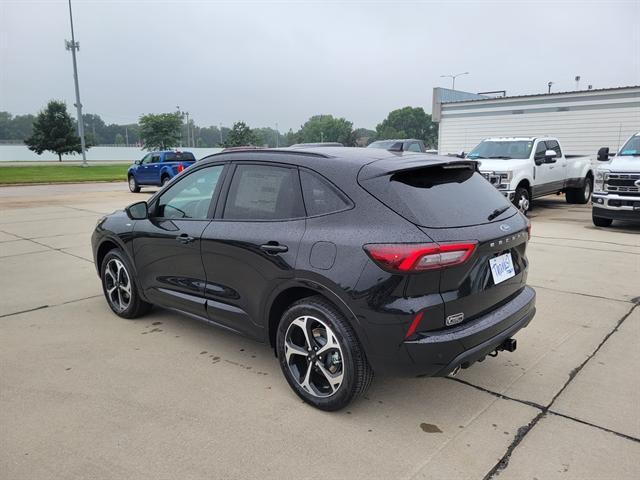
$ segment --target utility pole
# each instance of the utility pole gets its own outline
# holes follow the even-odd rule
[[[220,145],[222,146],[223,141],[222,128],[222,124],[220,121],[219,125],[220,141]]]
[[[320,132],[321,134],[321,143],[324,143],[324,135],[322,131]]]
[[[455,81],[458,76],[467,75],[470,73],[468,72],[462,72],[462,73],[443,75],[439,76],[442,78],[451,78],[452,80],[452,90],[455,90]]]
[[[82,105],[80,99],[80,94],[78,76],[77,70],[76,51],[79,50],[79,42],[75,41],[72,13],[71,0],[68,1],[69,8],[71,33],[71,41],[65,41],[66,50],[71,50],[72,54],[76,101],[75,105],[77,109],[78,125],[78,132],[80,137],[82,158],[83,158],[82,167],[89,167],[86,158],[86,149],[84,133],[84,124],[82,114]]]
[[[190,146],[190,135],[189,116],[189,112],[184,112],[184,113],[186,116],[186,135],[187,139],[186,144],[187,142],[187,148],[191,147]]]
[[[127,148],[129,145],[128,132],[128,128],[129,127],[125,126],[125,138]]]
[[[275,125],[276,143],[276,148],[279,148],[279,137],[278,124],[276,121]]]

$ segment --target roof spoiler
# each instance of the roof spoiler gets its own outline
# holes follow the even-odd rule
[[[390,168],[381,168],[380,162],[374,162],[363,167],[360,172],[359,179],[366,180],[384,176],[393,175],[393,174],[438,167],[445,169],[470,169],[478,172],[478,162],[470,159],[450,160],[444,159],[441,161],[430,161],[418,160],[420,161],[395,162],[385,164]]]

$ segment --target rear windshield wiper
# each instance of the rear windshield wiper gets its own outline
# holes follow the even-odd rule
[[[510,205],[508,205],[504,207],[499,209],[495,209],[488,217],[487,220],[491,221],[492,220],[496,218],[503,213],[507,211],[510,207]]]

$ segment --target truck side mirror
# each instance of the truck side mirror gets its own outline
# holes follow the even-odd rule
[[[455,156],[458,158],[464,159],[466,156],[466,154],[463,149],[462,151],[461,151]]]
[[[556,162],[557,152],[554,150],[546,150],[545,153],[545,163],[554,163]]]
[[[597,156],[597,160],[600,161],[608,161],[609,159],[609,147],[601,147],[598,151]]]

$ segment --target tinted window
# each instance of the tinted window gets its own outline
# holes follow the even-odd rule
[[[297,169],[262,165],[239,165],[236,169],[229,190],[223,215],[223,219],[250,220],[277,220],[304,217],[304,214]]]
[[[489,223],[488,216],[497,209],[502,209],[511,205],[502,194],[470,166],[459,168],[434,166],[413,170],[376,176],[361,180],[363,187],[395,211],[415,224],[428,227],[446,227],[465,226]],[[496,220],[503,219],[514,213],[514,208],[507,208],[504,214],[498,216]]]
[[[536,148],[535,155],[534,159],[540,159],[545,157],[545,153],[547,149],[546,144],[544,141],[540,141],[542,142],[539,142]]]
[[[206,219],[213,194],[218,183],[220,175],[223,169],[222,165],[208,167],[197,171],[184,177],[178,181],[166,192],[162,194],[158,202],[157,213],[158,217],[171,218],[179,218]]]
[[[407,151],[416,152],[421,152],[421,149],[419,144],[414,142],[415,143],[411,143],[408,148]]]
[[[550,149],[555,151],[558,157],[562,157],[562,154],[559,143],[557,141],[553,140],[548,140],[544,143],[546,143],[547,149]]]
[[[164,160],[165,162],[182,161],[195,161],[195,158],[193,154],[189,152],[169,152],[165,154]]]
[[[318,175],[301,169],[300,175],[307,214],[309,216],[321,215],[340,211],[350,207],[350,204],[346,197],[336,188],[327,181]]]

